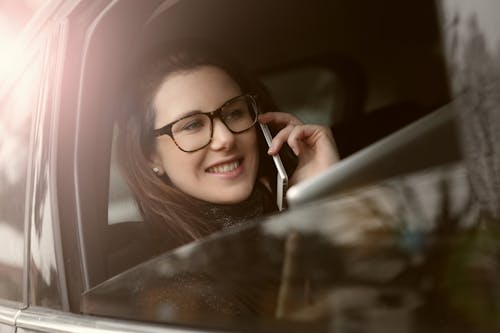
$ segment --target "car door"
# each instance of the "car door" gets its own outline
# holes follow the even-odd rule
[[[85,311],[94,315],[81,315],[82,293],[89,292],[97,285],[107,279],[102,247],[105,242],[102,225],[107,222],[107,200],[112,122],[109,111],[113,105],[106,97],[111,93],[117,93],[108,73],[118,73],[121,65],[119,55],[132,52],[133,46],[128,43],[147,21],[177,1],[98,0],[94,1],[61,1],[56,3],[34,29],[35,33],[26,48],[24,68],[11,70],[18,74],[3,83],[0,90],[0,126],[8,125],[0,131],[0,233],[2,243],[9,242],[9,251],[4,258],[0,256],[2,276],[0,295],[0,332],[12,332],[16,324],[18,332],[77,332],[86,331],[109,332],[140,331],[145,332],[176,331],[167,324],[153,325],[147,320],[142,323],[110,319],[107,315],[129,319],[135,317],[117,313],[122,305],[127,311],[127,303],[118,303],[105,311]],[[303,221],[313,216],[313,208],[303,212]]]

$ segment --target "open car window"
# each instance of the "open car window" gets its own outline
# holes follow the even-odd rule
[[[282,110],[293,114],[306,123],[317,124],[321,124],[330,126],[341,120],[343,95],[342,94],[342,84],[334,71],[326,67],[316,67],[302,67],[285,70],[280,71],[266,75],[261,79],[271,92],[280,110]]]
[[[143,221],[137,203],[122,174],[117,160],[116,151],[116,134],[113,139],[111,158],[110,171],[109,192],[108,217],[108,224],[112,225],[113,224],[128,222],[138,222]],[[116,127],[114,131],[116,133]]]
[[[401,8],[396,4],[390,14],[368,4],[369,10],[358,14],[356,6],[347,4],[340,14],[336,5],[327,3],[310,7],[304,3],[295,3],[289,6],[269,5],[247,2],[242,4],[221,0],[215,6],[188,0],[157,3],[149,2],[143,6],[138,3],[121,1],[113,2],[88,33],[89,46],[83,80],[79,126],[82,147],[77,156],[80,161],[93,161],[93,168],[81,168],[81,191],[89,197],[87,206],[82,206],[80,245],[88,282],[83,289],[87,290],[160,254],[148,248],[150,235],[135,198],[120,172],[113,141],[116,134],[114,120],[117,103],[124,101],[120,84],[128,67],[134,60],[119,56],[125,54],[133,58],[130,44],[141,51],[176,37],[180,31],[189,36],[207,38],[224,44],[243,65],[261,77],[275,98],[279,108],[296,114],[305,121],[332,126],[340,147],[346,142],[357,142],[379,124],[390,123],[409,110],[408,105],[418,105],[419,115],[429,112],[448,101],[443,67],[435,53],[440,44],[435,27],[416,31],[409,22],[404,24],[398,19]],[[357,19],[359,23],[344,22],[354,43],[347,42],[338,24],[343,23],[330,18],[343,13]],[[299,22],[299,18],[312,23],[296,33],[303,37],[291,40],[287,28],[287,22]],[[361,48],[365,41],[364,31],[373,32],[373,42],[366,44],[373,48],[373,54]],[[432,16],[434,9],[429,3],[418,8],[423,18]],[[423,42],[417,47],[406,43],[409,33]],[[379,23],[379,19],[385,21],[380,31],[367,29]],[[253,18],[258,16],[262,23],[255,27]],[[392,32],[392,43],[386,42],[386,34]],[[376,122],[372,121],[380,112],[385,115]],[[378,19],[367,13],[371,10],[377,11]],[[221,19],[214,21],[207,12]],[[402,126],[401,121],[391,131]]]

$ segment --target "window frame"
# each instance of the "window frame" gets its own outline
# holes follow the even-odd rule
[[[109,173],[114,116],[113,110],[116,106],[116,99],[120,78],[126,64],[120,61],[120,55],[127,51],[134,34],[140,33],[142,27],[158,8],[175,0],[157,0],[146,3],[128,0],[103,0],[90,4],[86,3],[76,7],[68,16],[69,33],[62,85],[68,92],[61,96],[61,110],[75,110],[71,112],[61,112],[58,119],[57,150],[58,154],[57,159],[58,178],[57,185],[59,212],[61,222],[62,245],[65,261],[66,277],[70,312],[80,313],[80,300],[82,292],[107,279],[102,243],[108,214]]]

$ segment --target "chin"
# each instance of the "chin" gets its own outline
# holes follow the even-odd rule
[[[252,192],[253,186],[252,188],[240,190],[238,191],[231,191],[221,196],[217,197],[216,198],[213,202],[213,203],[222,204],[236,204],[241,202],[249,198]]]

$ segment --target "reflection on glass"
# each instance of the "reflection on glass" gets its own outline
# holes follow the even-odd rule
[[[0,253],[0,298],[16,301],[20,301],[22,297],[21,281],[22,273],[24,249],[23,248],[23,233],[13,228],[4,220],[0,220],[0,242],[2,245],[2,250]]]
[[[19,69],[19,53],[17,49],[19,42],[19,38],[24,28],[36,12],[54,0],[2,0],[0,3],[0,50],[3,50],[0,53],[0,77],[4,79],[16,73],[16,70]]]
[[[0,268],[3,277],[8,277],[1,280],[0,291],[0,297],[11,300],[22,301],[22,271],[23,263],[25,206],[26,186],[30,133],[32,117],[37,105],[38,99],[41,63],[41,59],[37,59],[24,72],[22,76],[0,102],[0,242],[2,246],[0,257]]]
[[[496,14],[500,9],[500,3],[495,1],[483,1],[450,0],[440,2],[442,17],[441,25],[446,47],[446,60],[448,65],[450,84],[453,96],[457,98],[456,109],[460,116],[461,140],[462,146],[470,172],[471,183],[483,210],[495,218],[500,218],[500,160],[497,146],[500,139],[500,134],[498,130],[500,110],[500,27]]]
[[[467,332],[471,331],[490,332],[500,330],[500,304],[497,292],[500,288],[500,229],[478,214],[478,206],[471,194],[467,172],[460,165],[440,168],[386,182],[292,211],[192,243],[138,266],[111,279],[85,293],[81,309],[86,313],[196,326],[253,331],[320,332]]]

